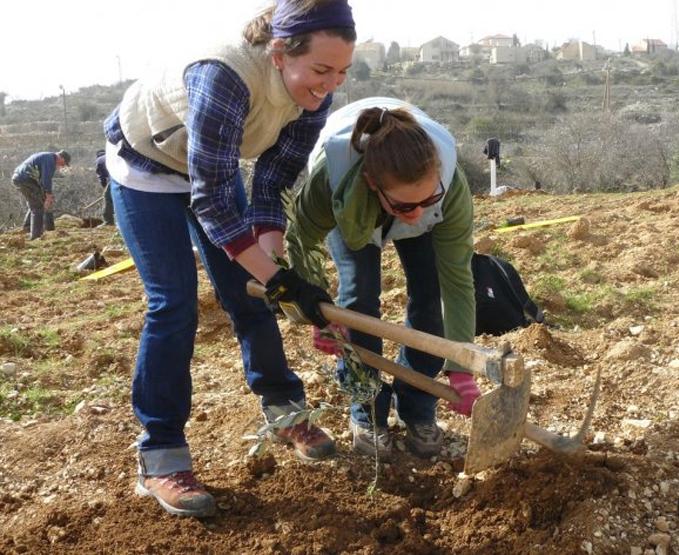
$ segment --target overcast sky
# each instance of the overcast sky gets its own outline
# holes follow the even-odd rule
[[[265,3],[260,0],[118,0],[114,2],[95,2],[80,0],[5,0],[0,23],[0,90],[8,93],[10,99],[32,99],[60,94],[60,84],[68,91],[92,84],[108,84],[142,75],[145,69],[191,44],[219,34],[229,41],[237,41],[243,24]],[[441,34],[463,46],[490,34],[517,34],[522,43],[541,39],[551,47],[574,37],[616,50],[645,38],[659,38],[672,45],[676,42],[676,0],[571,0],[559,3],[541,0],[352,0],[359,41],[372,38],[387,45],[394,39],[402,46],[417,46]]]

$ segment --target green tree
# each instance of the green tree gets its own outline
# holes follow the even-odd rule
[[[359,81],[365,81],[370,80],[371,72],[370,68],[366,62],[362,60],[358,60],[357,62],[352,65],[350,72],[355,79]]]
[[[389,65],[397,63],[400,61],[400,47],[398,43],[394,41],[392,41],[387,52],[386,57],[386,64]]]

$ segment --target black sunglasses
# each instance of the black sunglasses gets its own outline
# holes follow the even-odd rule
[[[440,201],[446,193],[441,180],[437,191],[429,197],[419,202],[414,203],[406,202],[393,202],[387,195],[381,187],[377,186],[378,193],[381,193],[392,211],[396,213],[409,213],[420,207],[425,208],[433,205]]]

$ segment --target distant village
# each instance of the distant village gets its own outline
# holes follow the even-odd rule
[[[401,47],[393,41],[388,49],[381,43],[370,40],[357,45],[355,49],[354,60],[364,62],[371,69],[380,69],[387,65],[398,63],[452,63],[470,61],[494,64],[512,64],[537,63],[550,56],[560,60],[588,61],[608,57],[615,54],[598,45],[593,45],[581,40],[571,40],[549,51],[543,43],[539,42],[522,45],[516,35],[512,36],[499,34],[485,37],[474,43],[462,46],[442,36],[437,37],[417,47]],[[625,46],[625,54],[648,55],[669,50],[668,45],[661,40],[646,38],[635,44]]]

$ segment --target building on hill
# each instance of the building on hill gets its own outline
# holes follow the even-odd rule
[[[419,60],[420,52],[420,47],[400,47],[400,62],[413,62]]]
[[[481,45],[477,43],[473,43],[468,45],[461,47],[459,51],[459,56],[461,59],[474,60],[481,62],[486,62],[489,60],[490,52],[490,48]]]
[[[532,63],[537,63],[544,60],[547,56],[547,52],[542,48],[535,44],[530,44],[525,46],[513,47],[500,46],[491,48],[489,59],[490,64],[509,64]]]
[[[597,56],[596,48],[588,43],[580,40],[572,40],[566,43],[565,43],[556,51],[556,60],[571,60],[584,61],[595,60]]]
[[[655,54],[653,53],[664,51],[668,49],[668,45],[659,39],[653,39],[647,38],[640,41],[640,42],[631,46],[631,52],[637,54]]]
[[[506,35],[500,34],[495,35],[487,36],[476,42],[483,47],[491,48],[496,47],[508,47],[506,48],[516,47],[520,46],[516,37],[511,37]]]
[[[524,63],[526,62],[526,57],[525,52],[522,48],[502,46],[496,46],[491,48],[489,58],[489,62],[492,64],[501,64]]]
[[[434,62],[449,63],[458,61],[459,57],[459,45],[456,43],[442,36],[439,36],[421,45],[419,52],[419,62]]]
[[[548,54],[547,50],[539,44],[535,43],[531,43],[521,47],[525,58],[525,62],[532,64],[533,63],[538,63],[545,60],[547,58]]]
[[[382,69],[385,63],[386,57],[384,44],[370,40],[356,45],[354,51],[353,60],[354,62],[361,61],[367,64],[371,70]]]

